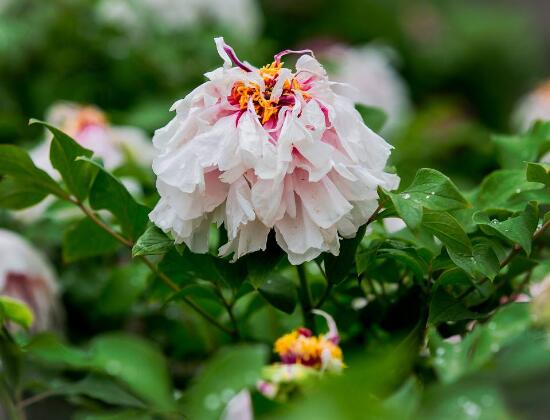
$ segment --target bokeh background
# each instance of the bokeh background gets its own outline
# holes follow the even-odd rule
[[[325,0],[281,1],[223,0],[52,0],[47,2],[27,0],[1,0],[0,5],[0,141],[33,144],[42,134],[39,129],[26,126],[30,117],[41,118],[52,103],[61,99],[96,105],[106,110],[114,123],[139,126],[151,133],[170,119],[169,106],[203,80],[203,73],[218,66],[220,62],[212,42],[214,36],[223,35],[242,57],[257,65],[270,62],[273,53],[286,48],[321,47],[337,43],[356,46],[373,43],[393,49],[392,64],[405,82],[413,109],[407,125],[390,139],[397,147],[393,162],[406,181],[420,165],[443,169],[463,184],[472,184],[494,166],[493,152],[488,143],[488,131],[507,132],[511,130],[511,115],[519,99],[549,75],[550,60],[547,22],[550,15],[550,5],[543,1],[465,1],[347,0],[336,2]]]
[[[521,99],[550,76],[550,2],[539,0],[416,0],[141,0],[0,0],[0,143],[15,143],[31,149],[45,138],[42,129],[28,126],[29,118],[45,118],[50,105],[60,100],[95,105],[104,110],[113,124],[140,127],[150,135],[173,117],[168,108],[204,80],[204,73],[222,65],[212,38],[223,35],[241,57],[259,67],[272,61],[273,54],[284,49],[312,48],[330,70],[340,65],[337,49],[375,47],[387,52],[388,62],[400,83],[406,110],[397,122],[391,114],[388,121],[396,127],[384,134],[395,147],[391,163],[407,185],[419,167],[433,167],[448,175],[463,188],[470,189],[497,166],[497,156],[490,138],[493,133],[510,133],[519,129],[514,116]],[[123,327],[138,332],[146,331],[174,360],[201,358],[213,345],[193,324],[182,323],[169,305],[162,311],[139,300],[147,285],[146,270],[134,266],[114,268],[120,255],[85,260],[76,265],[66,264],[60,254],[59,224],[45,219],[29,226],[23,224],[0,212],[0,225],[21,232],[48,255],[59,271],[69,339],[80,343],[97,333]],[[261,325],[276,325],[273,330],[257,328],[267,336],[257,337],[269,343],[295,321],[291,320],[274,322],[266,313]],[[187,365],[175,363],[171,367],[181,387],[194,374]],[[144,181],[145,199],[155,200],[151,175]],[[373,78],[367,67],[353,77]],[[129,285],[125,280],[128,276],[139,279]]]

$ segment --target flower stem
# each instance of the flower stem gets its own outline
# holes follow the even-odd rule
[[[312,300],[310,290],[307,281],[304,265],[297,265],[296,268],[298,275],[300,285],[298,290],[299,294],[300,300],[304,321],[305,326],[314,332],[314,323],[312,309]]]
[[[134,244],[130,239],[126,238],[114,230],[100,219],[93,211],[78,200],[70,197],[69,201],[78,206],[85,215],[95,224],[122,244],[131,249]],[[210,323],[230,336],[236,336],[238,335],[237,331],[231,330],[222,324],[187,297],[184,296],[180,299]],[[182,290],[174,281],[163,272],[158,269],[158,267],[145,256],[139,256],[140,260],[144,262],[152,272],[172,290],[177,293]],[[230,316],[232,319],[232,315],[230,312]]]

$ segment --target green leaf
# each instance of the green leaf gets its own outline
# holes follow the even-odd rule
[[[468,309],[462,301],[457,299],[449,293],[442,287],[436,286],[431,298],[429,309],[429,316],[428,323],[431,325],[436,325],[445,322],[453,321],[453,322],[472,319],[477,319],[483,316]]]
[[[175,249],[167,253],[158,267],[180,285],[192,283],[199,279],[208,281],[218,285],[223,285],[231,288],[235,290],[243,283],[247,276],[244,263],[239,262],[231,263],[227,261],[209,254],[195,254],[186,248],[180,256]]]
[[[355,261],[357,248],[365,234],[366,228],[366,224],[359,228],[354,238],[344,239],[340,241],[340,252],[338,256],[335,256],[329,253],[325,253],[324,258],[324,267],[327,280],[330,284],[337,285],[343,281],[354,271],[356,275],[356,265]]]
[[[297,300],[296,286],[291,280],[286,277],[273,272],[262,285],[257,289],[261,296],[276,308],[286,313],[291,314],[294,310],[296,306]]]
[[[62,384],[53,383],[49,386],[54,395],[73,396],[84,396],[107,403],[107,404],[131,407],[144,408],[144,404],[138,399],[107,377],[94,374],[90,374],[80,381],[72,383],[60,383]]]
[[[69,262],[73,262],[82,259],[100,255],[109,254],[113,252],[120,246],[119,242],[89,219],[85,218],[78,221],[67,228],[64,234],[62,248],[64,261]]]
[[[531,162],[527,164],[527,171],[526,173],[528,181],[537,182],[543,183],[546,187],[550,187],[550,164],[544,163],[533,163]]]
[[[453,182],[445,175],[433,169],[423,168],[418,171],[412,183],[405,190],[400,193],[387,193],[391,200],[398,214],[410,228],[414,229],[418,227],[422,219],[422,208],[426,208],[432,210],[444,211],[460,209],[468,207],[469,203],[460,192]]]
[[[185,414],[192,419],[210,420],[219,419],[223,410],[232,397],[244,389],[255,387],[260,377],[261,370],[267,360],[268,352],[266,347],[262,345],[240,345],[220,350],[205,366],[188,392],[184,409]]]
[[[526,191],[540,189],[541,184],[527,181],[524,170],[500,170],[492,173],[483,180],[479,189],[474,196],[473,200],[476,207],[480,209],[508,209],[508,202],[513,196]]]
[[[36,167],[27,153],[22,149],[16,146],[10,145],[0,145],[0,174],[9,176],[17,180],[19,185],[32,185],[34,191],[42,191],[49,194],[50,193],[62,198],[66,198],[67,194],[46,172]]]
[[[0,181],[0,207],[17,210],[26,208],[35,205],[44,199],[49,194],[43,188],[29,183],[25,180],[21,180],[8,176],[4,176]]]
[[[437,374],[443,383],[450,383],[469,373],[475,372],[490,361],[494,354],[524,332],[531,322],[529,305],[516,303],[501,307],[487,323],[477,326],[460,341],[456,343],[445,342],[440,338],[435,329],[430,329],[429,336],[429,346],[434,358],[433,365]]]
[[[74,139],[55,127],[45,122],[34,119],[30,119],[30,124],[38,124],[50,131],[53,136],[50,149],[50,158],[52,165],[61,175],[71,193],[81,201],[87,197],[93,177],[98,170],[94,167],[86,164],[76,159],[79,157],[85,157],[90,158],[94,152],[79,145]]]
[[[113,214],[122,228],[123,233],[133,240],[135,240],[144,232],[148,218],[148,209],[144,206],[137,203],[121,182],[108,172],[96,162],[87,158],[82,157],[78,159],[99,168],[91,189],[89,199],[90,205],[96,210],[107,210]]]
[[[519,244],[525,251],[529,255],[531,251],[532,238],[538,224],[538,207],[533,203],[529,203],[523,212],[516,216],[503,221],[496,219],[490,219],[486,212],[479,212],[474,215],[474,221],[482,227],[485,233],[499,236],[505,238],[511,242]]]
[[[140,338],[122,333],[110,333],[99,336],[92,340],[87,351],[80,350],[61,343],[58,338],[50,334],[44,334],[35,336],[25,349],[29,355],[42,364],[57,366],[63,366],[76,370],[81,370],[104,373],[110,376],[123,384],[138,397],[152,405],[156,410],[169,411],[174,408],[174,403],[170,379],[166,362],[161,353],[150,343]]]
[[[543,123],[539,122],[528,132],[522,135],[504,136],[493,136],[492,140],[495,144],[497,148],[497,157],[501,166],[506,169],[520,169],[524,168],[525,162],[534,161],[538,160],[539,156],[546,151],[550,149],[550,136],[548,130],[548,123]]]
[[[120,333],[113,333],[98,337],[92,341],[90,350],[92,355],[91,364],[124,383],[134,393],[161,411],[171,411],[174,407],[170,378],[166,361],[161,353],[148,342],[140,338]]]
[[[132,249],[132,255],[133,257],[145,255],[162,255],[167,253],[174,245],[174,241],[167,236],[160,229],[155,226],[149,226],[143,234],[138,239]]]
[[[386,122],[388,117],[385,111],[379,108],[375,107],[366,106],[361,104],[356,104],[355,107],[361,116],[365,125],[378,134],[382,129]]]
[[[2,322],[8,320],[18,324],[25,328],[30,328],[33,322],[33,313],[29,308],[24,302],[17,299],[12,298],[8,296],[4,296],[0,295],[0,315]]]
[[[455,218],[446,212],[441,212],[425,209],[422,221],[422,226],[428,231],[438,238],[447,248],[452,253],[462,257],[473,257],[473,250],[471,242],[468,236],[462,227]]]
[[[98,305],[98,312],[103,316],[114,317],[126,315],[131,309],[136,300],[140,297],[147,288],[150,271],[144,263],[137,262],[113,268],[111,274],[107,283],[101,292]]]

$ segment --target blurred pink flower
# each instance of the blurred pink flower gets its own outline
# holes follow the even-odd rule
[[[35,332],[57,329],[61,326],[62,318],[62,308],[58,298],[58,288],[54,271],[42,256],[24,239],[11,231],[0,229],[0,253],[2,257],[0,261],[0,294],[5,295],[22,301],[33,311],[34,321],[31,330]]]
[[[398,186],[398,177],[383,171],[392,147],[364,124],[351,99],[335,92],[322,66],[308,51],[284,51],[276,55],[273,63],[259,69],[238,59],[233,50],[218,37],[216,43],[225,66],[206,74],[207,81],[172,106],[177,115],[168,125],[156,132],[153,141],[159,153],[153,164],[160,200],[150,216],[151,220],[164,231],[171,234],[177,243],[185,242],[193,252],[207,252],[208,228],[211,223],[225,224],[229,242],[219,249],[221,255],[234,254],[234,258],[265,248],[268,234],[274,228],[278,244],[287,252],[291,264],[312,260],[323,252],[339,255],[339,237],[353,237],[360,226],[366,222],[377,206],[377,186],[392,189]],[[294,72],[284,67],[281,58],[288,53],[300,53]]]

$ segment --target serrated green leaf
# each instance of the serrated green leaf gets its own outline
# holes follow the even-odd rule
[[[93,177],[97,171],[95,167],[88,165],[81,161],[77,160],[78,157],[85,157],[90,158],[94,152],[83,147],[68,135],[57,128],[45,122],[34,119],[30,119],[30,124],[38,124],[49,130],[53,137],[50,148],[50,158],[52,165],[61,175],[70,192],[81,201],[87,197]]]
[[[532,238],[538,224],[538,207],[533,203],[529,203],[523,212],[516,216],[502,221],[495,219],[491,220],[486,212],[479,212],[474,215],[474,221],[483,228],[484,231],[489,234],[496,234],[512,242],[520,245],[525,251],[529,255],[531,251]]]
[[[23,301],[6,296],[0,295],[0,316],[3,323],[6,320],[16,323],[27,329],[31,327],[34,318],[33,313],[31,310]]]
[[[410,228],[415,229],[419,226],[422,220],[422,209],[425,208],[432,210],[445,211],[466,208],[469,204],[452,181],[448,177],[433,169],[424,168],[419,170],[410,186],[400,193],[386,193],[391,200],[398,214]]]
[[[87,158],[82,157],[78,159],[98,168],[89,196],[89,202],[93,209],[98,210],[107,210],[113,214],[122,228],[123,233],[133,240],[135,240],[144,232],[148,219],[148,209],[144,206],[138,203],[134,199],[122,183],[100,165],[96,162]]]
[[[168,237],[160,229],[155,226],[149,226],[143,234],[138,239],[133,247],[132,252],[133,257],[145,255],[162,255],[168,252],[174,245],[174,241]]]
[[[85,218],[78,221],[68,227],[64,233],[62,246],[63,254],[63,259],[67,262],[73,262],[82,259],[100,255],[108,254],[113,252],[120,246],[119,242],[89,219]]]
[[[474,203],[476,208],[484,210],[487,209],[508,209],[509,205],[509,201],[513,196],[527,191],[540,189],[542,184],[527,181],[524,170],[500,170],[492,173],[483,180],[479,189],[474,196]]]
[[[527,167],[526,175],[528,181],[537,182],[543,183],[546,187],[550,187],[550,164],[544,163],[536,163],[528,162]]]

